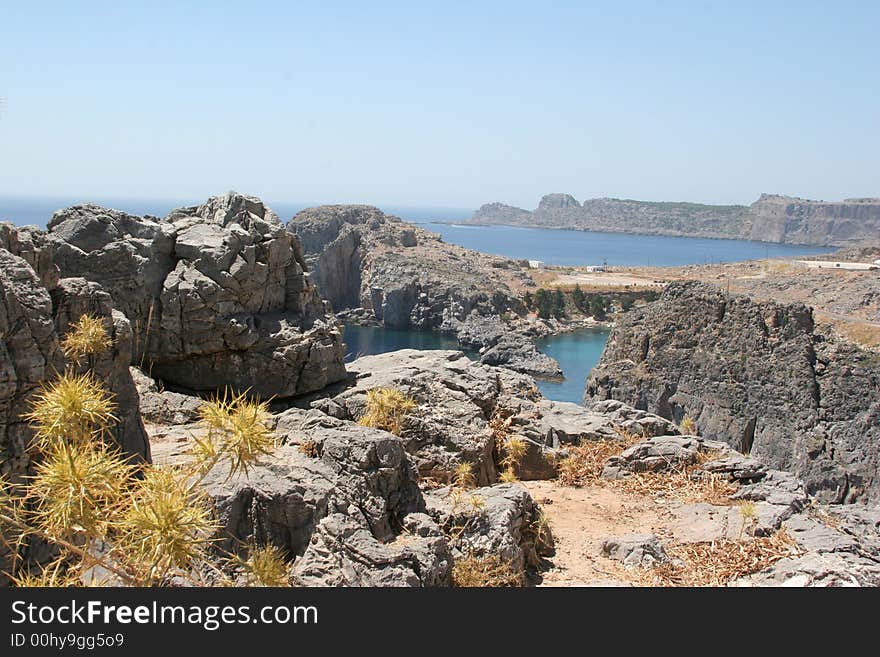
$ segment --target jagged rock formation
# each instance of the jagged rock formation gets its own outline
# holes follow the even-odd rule
[[[496,314],[517,303],[498,271],[509,267],[508,259],[481,254],[443,243],[439,236],[368,206],[324,206],[303,210],[289,222],[288,228],[302,243],[306,261],[311,268],[321,294],[330,301],[336,311],[359,306],[367,309],[386,327],[452,331],[473,312],[481,314]]]
[[[484,204],[470,219],[470,223],[520,225],[629,233],[756,240],[769,242],[831,246],[880,244],[880,199],[850,199],[840,202],[813,201],[783,196],[763,194],[752,206],[730,205],[711,205],[682,202],[654,202],[607,198],[588,199],[581,204],[568,194],[549,194],[542,198],[537,208],[531,212],[499,203]]]
[[[89,367],[114,395],[118,422],[111,433],[124,452],[138,458],[149,460],[150,450],[139,412],[137,393],[128,370],[132,344],[132,334],[129,322],[122,314],[113,310],[109,296],[99,285],[75,278],[58,279],[57,270],[42,277],[52,286],[47,288],[27,260],[10,252],[6,247],[14,249],[36,263],[42,262],[48,266],[50,262],[32,249],[27,235],[21,236],[8,226],[3,228],[0,252],[0,473],[15,480],[29,473],[28,446],[33,433],[21,416],[30,411],[29,402],[41,384],[50,382],[67,365],[58,344],[71,324],[87,313],[102,318],[113,345],[106,353],[93,357]],[[74,370],[82,370],[86,366],[69,363]]]
[[[602,358],[586,383],[585,404],[612,398],[679,422],[687,415],[695,419],[700,435],[725,442],[742,451],[751,453],[774,468],[794,472],[806,482],[807,490],[824,502],[880,500],[880,480],[877,473],[880,455],[880,366],[875,355],[821,333],[814,325],[811,310],[805,306],[753,301],[744,297],[729,297],[715,287],[700,283],[678,283],[670,285],[658,301],[628,313],[616,324]]]
[[[132,364],[150,366],[152,373],[169,385],[195,391],[212,391],[226,386],[264,396],[291,396],[316,390],[344,377],[342,336],[307,275],[298,242],[282,227],[276,215],[258,199],[231,192],[211,199],[200,206],[173,210],[163,221],[153,217],[138,217],[92,205],[76,206],[56,213],[48,225],[49,233],[34,236],[36,258],[51,259],[64,276],[80,276],[98,283],[112,296],[114,306],[129,318],[135,335]]]
[[[290,408],[272,416],[279,448],[248,473],[231,478],[219,467],[205,480],[224,528],[218,536],[229,550],[244,543],[274,544],[294,560],[291,570],[295,584],[311,586],[448,586],[453,565],[461,559],[497,556],[521,576],[552,554],[554,541],[537,502],[521,484],[496,484],[485,472],[498,471],[496,441],[522,437],[549,462],[566,454],[567,447],[594,440],[620,440],[621,434],[646,437],[605,462],[604,478],[626,478],[650,471],[655,476],[678,475],[684,466],[692,468],[691,478],[720,477],[736,486],[730,500],[752,504],[748,517],[738,505],[667,501],[666,514],[672,524],[655,538],[612,535],[604,549],[634,568],[681,567],[670,547],[724,541],[746,542],[784,530],[793,539],[792,555],[765,570],[733,582],[737,585],[880,585],[880,515],[859,505],[825,505],[810,497],[803,482],[789,472],[774,469],[754,455],[740,454],[725,443],[694,436],[679,436],[672,422],[613,400],[597,403],[592,409],[542,399],[526,376],[469,361],[458,351],[405,351],[358,359],[352,369],[356,379],[319,393],[306,408]],[[417,406],[405,420],[400,437],[356,424],[370,387],[393,385],[416,398]],[[176,463],[199,428],[191,424],[157,431],[157,461]],[[483,460],[481,488],[432,488],[450,467],[474,458]],[[164,397],[168,407],[189,413],[185,400],[154,389],[146,378],[138,385],[145,395]],[[545,468],[538,478],[553,478],[554,468]]]

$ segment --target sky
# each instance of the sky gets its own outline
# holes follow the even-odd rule
[[[716,203],[752,203],[763,191],[826,200],[880,195],[880,2],[699,2],[456,2],[88,2],[0,1],[0,196],[25,196],[201,199],[229,189],[278,200],[469,208],[497,200],[532,209],[545,192],[567,192],[578,198],[609,197]]]

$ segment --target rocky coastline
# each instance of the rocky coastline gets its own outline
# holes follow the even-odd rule
[[[880,517],[877,476],[880,415],[878,363],[873,355],[819,331],[808,307],[730,298],[717,288],[695,283],[673,284],[653,303],[634,307],[616,320],[608,349],[587,383],[585,406],[543,399],[532,377],[550,371],[526,332],[515,282],[523,271],[501,258],[479,256],[437,243],[437,237],[365,207],[337,206],[302,212],[287,227],[257,198],[228,193],[159,218],[133,216],[87,204],[57,212],[46,231],[0,225],[0,472],[15,486],[34,473],[33,430],[24,417],[43,384],[66,364],[60,345],[69,328],[86,316],[99,318],[111,339],[111,348],[88,363],[119,404],[112,438],[123,453],[159,468],[187,463],[206,429],[200,411],[206,399],[230,390],[273,403],[267,420],[273,446],[246,470],[213,461],[200,479],[215,520],[217,550],[244,557],[255,547],[270,546],[284,557],[286,582],[302,586],[418,586],[533,585],[559,575],[558,565],[573,551],[600,568],[569,585],[612,584],[695,582],[731,586],[880,585]],[[384,325],[453,332],[463,344],[484,350],[479,363],[456,351],[399,351],[343,362],[343,334],[334,312],[354,308]],[[621,534],[627,515],[613,516],[597,549],[572,546],[549,489],[662,507],[654,535]],[[703,579],[695,554],[721,560],[718,546],[755,554],[755,567],[741,568],[723,579]],[[47,554],[28,544],[16,555],[0,548],[3,571],[14,557],[37,565]],[[564,330],[565,323],[551,321],[534,332]],[[199,580],[210,583],[224,567],[219,563]]]

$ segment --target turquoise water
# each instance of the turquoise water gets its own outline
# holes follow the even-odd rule
[[[558,360],[566,377],[562,382],[537,381],[538,385],[545,397],[558,401],[581,402],[587,375],[599,360],[610,332],[603,328],[591,328],[546,338],[538,342],[539,349]],[[378,354],[401,349],[461,349],[455,339],[440,333],[348,325],[345,329],[346,363],[359,356]],[[477,353],[465,351],[474,360]]]
[[[444,349],[464,350],[472,358],[475,354],[462,349],[455,338],[438,332],[392,329],[370,326],[345,325],[345,338],[346,352],[345,361],[349,362],[360,356],[379,354],[402,349],[417,349],[421,350]]]
[[[827,253],[835,250],[822,247],[772,244],[752,241],[674,237],[503,226],[476,226],[456,224],[426,223],[427,229],[440,234],[446,242],[483,252],[518,259],[539,260],[551,265],[577,266],[606,264],[621,266],[680,266],[690,264],[706,264],[778,257],[791,257]]]
[[[535,342],[539,349],[559,362],[565,376],[562,382],[545,381],[537,381],[539,387],[545,397],[558,401],[581,403],[583,396],[586,379],[590,371],[599,361],[610,333],[609,329],[597,327],[575,331],[565,334],[555,335]]]

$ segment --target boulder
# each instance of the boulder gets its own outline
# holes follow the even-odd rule
[[[393,541],[384,543],[377,540],[363,525],[340,513],[334,513],[321,520],[304,555],[294,563],[293,582],[298,586],[438,587],[450,585],[452,560],[447,540],[433,521],[426,514],[415,513],[404,517],[404,532]]]
[[[540,508],[521,484],[501,484],[464,491],[446,487],[425,494],[427,513],[435,520],[446,535],[452,537],[450,542],[454,558],[497,556],[516,572],[525,573],[526,569],[540,564],[542,557],[552,554],[553,540],[548,526],[543,522]]]
[[[652,534],[630,534],[628,535],[608,538],[603,541],[601,551],[604,556],[622,562],[626,568],[644,567],[654,567],[670,560],[659,540]]]

